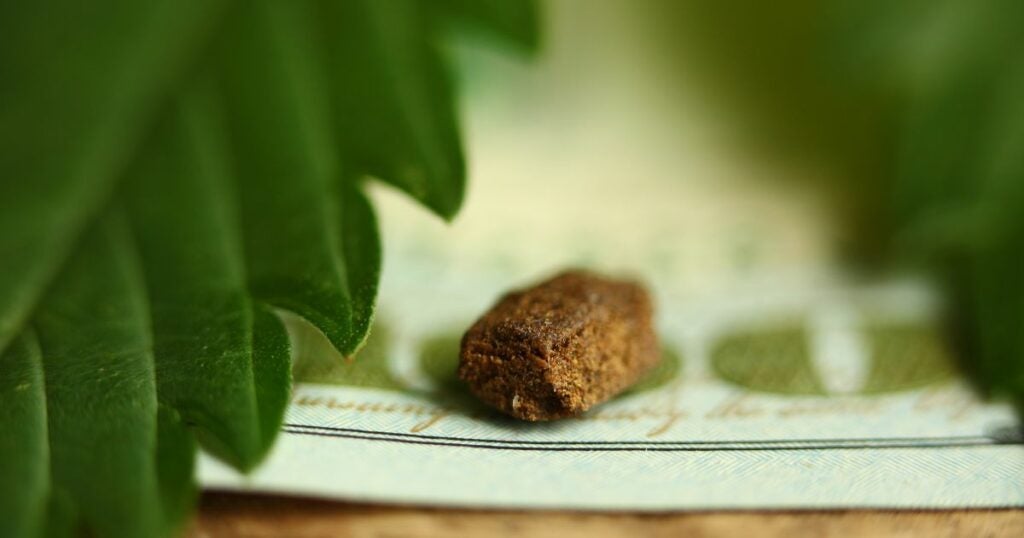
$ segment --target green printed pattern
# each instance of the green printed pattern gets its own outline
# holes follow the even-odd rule
[[[956,372],[954,360],[942,337],[934,327],[919,325],[871,326],[867,330],[872,346],[873,358],[871,369],[863,393],[882,393],[908,390],[947,380],[953,377]]]
[[[722,379],[756,391],[790,394],[823,395],[825,390],[814,372],[807,343],[806,332],[800,328],[785,328],[777,330],[744,333],[728,336],[719,341],[712,352],[711,359],[714,372]]]
[[[716,375],[724,380],[754,391],[794,395],[826,395],[827,391],[815,371],[808,344],[808,333],[803,327],[783,327],[775,329],[746,332],[730,335],[718,341],[711,351],[711,366]],[[868,345],[869,373],[860,394],[890,393],[917,388],[952,378],[955,371],[953,360],[941,337],[933,327],[917,324],[871,324],[864,329],[864,337]]]
[[[718,378],[753,391],[789,395],[828,396],[828,391],[816,372],[811,356],[808,331],[796,323],[787,326],[732,333],[718,339],[711,349],[711,368]],[[923,324],[874,322],[864,327],[864,337],[868,345],[869,370],[864,385],[857,393],[866,395],[890,393],[913,389],[948,380],[955,375],[955,364],[940,334],[931,326]],[[386,325],[377,322],[368,342],[356,360],[342,360],[318,330],[299,319],[290,319],[288,325],[297,344],[297,358],[293,373],[298,382],[386,389],[410,393],[416,392],[395,379],[388,367],[390,333]],[[436,387],[436,393],[447,396],[465,395],[465,388],[456,376],[461,334],[458,330],[442,331],[424,340],[418,348],[419,368]],[[633,396],[657,390],[680,377],[684,358],[671,347],[664,347],[661,363],[620,396]]]

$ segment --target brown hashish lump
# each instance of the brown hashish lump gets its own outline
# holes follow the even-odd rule
[[[458,375],[481,401],[517,418],[532,421],[548,420],[577,415],[625,390],[658,363],[660,354],[652,323],[651,301],[645,289],[636,283],[608,279],[583,271],[568,271],[528,289],[507,294],[468,330],[462,340]]]

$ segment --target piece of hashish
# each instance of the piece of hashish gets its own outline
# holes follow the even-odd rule
[[[655,366],[661,358],[652,322],[652,303],[646,290],[636,283],[609,279],[584,271],[567,271],[528,289],[507,294],[469,329],[462,339],[458,375],[480,400],[510,415],[527,421],[542,421],[577,415],[625,390]]]

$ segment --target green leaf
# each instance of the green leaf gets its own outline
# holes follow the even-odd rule
[[[938,269],[951,278],[962,334],[970,360],[965,364],[982,388],[991,394],[1013,400],[1020,410],[1024,410],[1024,292],[1020,277],[1024,264],[1021,246],[1024,242],[1024,106],[1020,99],[1024,85],[1024,61],[1019,60],[1000,72],[991,101],[994,113],[989,116],[986,146],[968,154],[976,173],[963,180],[972,183],[976,195],[962,202],[970,219],[961,224],[974,232],[942,259]]]
[[[159,497],[161,502],[161,525],[164,536],[180,533],[186,523],[198,496],[198,488],[194,476],[196,443],[194,437],[177,412],[161,403],[158,408],[157,423],[157,437],[156,468]]]
[[[964,81],[938,95],[916,101],[903,116],[888,208],[893,228],[897,233],[898,248],[907,256],[932,254],[938,249],[949,248],[951,244],[962,244],[971,230],[968,200],[977,200],[979,182],[972,180],[981,173],[976,154],[989,143],[989,89],[972,82]]]
[[[208,95],[199,90],[184,97],[158,126],[155,135],[130,173],[128,198],[152,309],[157,379],[161,401],[176,409],[187,423],[192,425],[206,448],[237,467],[249,470],[263,457],[274,438],[277,427],[264,428],[265,424],[277,424],[283,414],[284,398],[273,394],[268,402],[261,401],[256,387],[267,384],[286,394],[289,359],[287,345],[270,353],[254,353],[255,317],[267,315],[249,296],[239,220],[235,210],[237,198],[227,159],[222,125],[218,125],[216,110]],[[264,320],[259,322],[266,331],[281,333],[283,329]]]
[[[361,190],[348,183],[341,182],[335,185],[333,196],[338,209],[337,224],[344,234],[341,240],[341,255],[348,261],[346,265],[347,279],[353,314],[352,327],[353,340],[356,346],[367,345],[367,339],[374,317],[374,310],[382,262],[380,243],[377,221],[369,200]],[[345,348],[338,347],[339,351],[345,352]],[[354,346],[350,352],[355,352]]]
[[[989,395],[1012,398],[1019,404],[1024,403],[1024,366],[1021,359],[1024,354],[1024,293],[1024,287],[1019,282],[1019,276],[1024,266],[1024,260],[1018,248],[1009,249],[1002,245],[998,248],[988,249],[964,260],[963,265],[946,269],[957,271],[963,278],[959,281],[960,303],[967,317],[961,319],[967,330],[966,338],[972,353],[968,369]]]
[[[352,354],[364,339],[376,290],[379,258],[375,221],[367,207],[349,211],[352,197],[343,195],[353,187],[340,185],[343,178],[329,119],[330,103],[317,59],[313,13],[302,4],[273,2],[240,11],[221,64],[223,99],[237,177],[249,284],[256,298],[300,315],[319,327],[343,354]]]
[[[445,219],[452,219],[462,202],[465,179],[465,165],[458,137],[451,87],[430,34],[432,27],[423,2],[412,0],[377,1],[373,0],[349,0],[342,2],[320,1],[318,20],[323,24],[327,81],[335,101],[334,119],[347,163],[354,167],[353,172],[371,174],[403,190]]]
[[[1024,288],[1019,283],[1024,261],[1020,251],[1024,238],[1024,61],[1020,54],[1020,29],[1024,21],[1024,4],[1013,0],[878,2],[848,2],[836,0],[835,4],[846,9],[848,25],[839,55],[859,59],[859,95],[881,88],[898,96],[900,105],[891,111],[887,122],[894,127],[891,147],[884,148],[894,159],[880,176],[888,182],[888,192],[871,200],[888,218],[875,240],[888,245],[896,263],[911,262],[928,270],[947,285],[951,328],[960,344],[960,363],[987,393],[1012,399],[1024,411],[1024,339],[1021,334],[1024,311]]]
[[[0,536],[163,536],[178,531],[197,499],[193,471],[196,444],[242,471],[251,469],[267,454],[280,427],[290,388],[290,341],[279,315],[304,317],[343,354],[351,355],[364,343],[372,321],[381,261],[376,218],[361,185],[368,173],[398,186],[447,219],[454,215],[463,197],[464,167],[448,80],[437,50],[438,16],[419,0],[192,2],[111,0],[97,5],[58,0],[0,5],[0,181],[0,428],[11,434],[0,441]],[[476,22],[499,27],[498,14],[489,6]],[[526,18],[512,24],[525,37]]]
[[[65,491],[80,519],[76,526],[100,536],[155,536],[163,534],[164,516],[156,460],[192,458],[192,451],[168,455],[157,453],[157,391],[145,289],[125,220],[116,214],[102,219],[87,236],[43,301],[35,316],[45,380],[52,483],[55,490]],[[183,443],[173,443],[166,448],[181,450]],[[29,456],[45,458],[45,452]],[[180,493],[184,488],[171,488]]]
[[[14,341],[0,357],[0,432],[0,476],[4,477],[0,487],[0,536],[29,536],[35,534],[43,519],[49,488],[48,443],[45,396],[40,352],[33,333],[27,332]]]
[[[479,27],[529,52],[535,52],[539,45],[539,16],[537,2],[533,0],[433,0],[427,3],[443,17],[449,17],[459,22]]]
[[[18,332],[82,231],[111,195],[119,173],[128,163],[152,115],[217,16],[222,1],[180,3],[172,0],[141,2],[118,0],[99,4],[65,1],[11,2],[0,9],[0,101],[5,104],[0,110],[0,200],[5,201],[0,216],[0,315],[0,351]]]

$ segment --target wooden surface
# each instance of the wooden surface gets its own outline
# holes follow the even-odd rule
[[[647,536],[670,537],[760,536],[793,538],[803,536],[826,537],[1024,537],[1024,510],[893,511],[763,512],[723,512],[679,513],[650,515],[565,512],[454,510],[339,503],[305,499],[227,494],[207,494],[202,499],[200,515],[189,534],[192,538],[276,537],[301,538],[352,537],[404,538],[460,536],[482,537],[515,537],[590,538]]]

